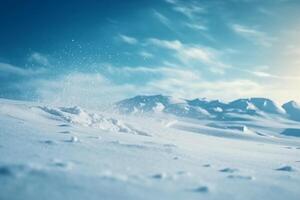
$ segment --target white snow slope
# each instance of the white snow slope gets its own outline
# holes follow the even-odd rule
[[[200,119],[182,118],[163,114],[152,116],[142,116],[122,115],[85,110],[78,107],[63,107],[59,108],[33,103],[0,99],[0,200],[42,200],[123,199],[168,199],[172,200],[215,199],[270,199],[274,200],[279,199],[300,200],[300,139],[299,135],[300,123],[289,119],[272,117],[250,116],[248,120],[220,121],[213,119]]]

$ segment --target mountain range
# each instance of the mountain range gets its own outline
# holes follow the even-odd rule
[[[291,101],[281,105],[267,98],[249,98],[239,99],[226,103],[219,100],[209,100],[205,98],[198,98],[190,100],[186,99],[177,99],[170,96],[158,95],[141,95],[120,101],[115,104],[115,108],[121,113],[126,114],[133,114],[160,113],[171,114],[180,117],[185,117],[197,119],[201,119],[230,120],[245,120],[251,116],[270,117],[280,117],[296,121],[300,121],[300,107],[298,103],[294,101]]]

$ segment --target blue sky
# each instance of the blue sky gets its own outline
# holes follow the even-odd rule
[[[0,97],[5,98],[46,101],[73,104],[107,103],[138,94],[164,94],[188,98],[205,97],[229,101],[236,98],[259,96],[268,97],[281,102],[292,99],[300,101],[300,38],[300,2],[296,0],[196,0],[192,1],[168,0],[122,0],[82,1],[34,0],[23,1],[17,0],[1,0],[0,5]]]

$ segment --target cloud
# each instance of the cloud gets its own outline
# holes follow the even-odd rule
[[[208,30],[207,29],[207,27],[203,25],[194,23],[185,23],[185,26],[195,30],[202,31]]]
[[[182,14],[188,18],[190,19],[194,19],[200,14],[205,13],[205,11],[204,7],[200,6],[197,2],[186,2],[182,3],[178,1],[172,0],[167,0],[165,1],[173,6],[173,10]]]
[[[266,72],[260,71],[255,71],[251,72],[252,74],[259,77],[268,78],[278,78],[278,77],[273,75]]]
[[[257,45],[268,47],[272,46],[273,41],[274,43],[275,38],[268,36],[265,32],[259,31],[255,29],[242,25],[238,24],[235,24],[231,25],[231,27],[234,32],[242,37],[251,41]]]
[[[234,78],[223,77],[213,80],[206,77],[199,69],[191,68],[182,68],[182,66],[173,65],[169,63],[163,66],[156,66],[146,67],[142,66],[136,67],[119,67],[110,66],[110,72],[112,75],[121,74],[130,78],[141,77],[147,76],[153,78],[142,80],[142,83],[129,83],[135,88],[135,92],[130,91],[130,94],[157,94],[159,93],[178,97],[187,98],[206,97],[214,99],[220,99],[228,101],[238,98],[257,97],[264,97],[271,98],[281,103],[291,99],[298,99],[299,91],[297,87],[299,84],[300,79],[288,77],[281,77],[279,80],[279,76],[267,72],[268,68],[265,66],[256,67],[257,70],[249,71],[242,69],[239,70],[253,76],[238,77]],[[273,79],[277,79],[274,83]],[[234,70],[238,68],[231,68]]]
[[[146,42],[150,45],[153,45],[162,48],[168,49],[176,53],[172,55],[177,59],[183,64],[187,65],[188,66],[192,66],[202,64],[200,63],[207,65],[212,72],[217,73],[224,73],[224,69],[228,67],[230,67],[218,60],[217,56],[217,52],[212,49],[199,46],[195,45],[185,44],[181,42],[178,40],[168,41],[170,40],[163,40],[155,38],[151,38]]]
[[[152,38],[148,40],[149,43],[156,46],[168,49],[173,50],[177,53],[177,55],[181,60],[185,62],[189,60],[199,60],[207,63],[212,61],[213,57],[212,53],[205,49],[199,47],[186,45],[181,42],[178,40],[169,41],[167,40],[162,40],[154,38]]]
[[[123,73],[140,74],[142,73],[147,74],[158,74],[160,78],[172,77],[177,78],[181,78],[194,79],[200,76],[200,72],[195,70],[190,70],[179,68],[173,68],[164,66],[160,67],[145,67],[142,66],[138,67],[128,67],[114,68],[115,70],[120,71]]]
[[[165,2],[172,4],[176,4],[177,2],[177,0],[165,0]]]
[[[237,98],[259,96],[268,97],[272,97],[277,100],[281,100],[277,93],[287,93],[285,87],[288,85],[281,85],[282,81],[278,81],[274,86],[264,79],[270,75],[264,74],[255,74],[262,78],[262,82],[248,78],[228,78],[213,80],[209,79],[197,69],[189,68],[184,68],[173,66],[150,66],[152,67],[138,66],[134,67],[130,66],[117,67],[109,64],[105,65],[101,64],[100,68],[106,70],[95,73],[86,73],[74,72],[67,74],[63,74],[58,77],[49,79],[38,79],[30,81],[30,85],[42,102],[60,105],[78,105],[90,108],[98,108],[128,97],[141,94],[157,94],[159,93],[178,97],[187,98],[206,97],[214,99],[220,99],[228,101]],[[118,83],[119,75],[129,78],[124,82]],[[127,81],[138,77],[142,77],[139,82]],[[290,97],[292,96],[287,94],[284,98]],[[145,80],[143,77],[147,77]],[[288,80],[284,80],[286,83]]]
[[[146,51],[139,51],[141,52],[137,53],[145,59],[153,58],[154,56],[154,55]]]
[[[153,10],[153,14],[156,19],[157,19],[163,24],[169,28],[172,29],[170,22],[170,20],[165,16],[161,13],[155,10]]]
[[[242,69],[236,67],[232,67],[231,69],[236,70],[240,72],[244,72],[250,75],[260,78],[265,79],[263,80],[270,79],[277,79],[278,81],[285,80],[299,80],[300,82],[300,76],[293,76],[283,75],[285,74],[278,75],[273,73],[267,72],[271,69],[269,68],[271,67],[263,65],[265,66],[251,67],[255,69],[252,70]]]
[[[198,60],[198,59],[206,63],[212,63],[214,58],[214,55],[212,53],[205,49],[197,47],[184,47],[180,52],[180,54],[182,58],[185,62],[191,59],[194,60]]]
[[[292,45],[287,45],[284,52],[282,53],[285,55],[298,56],[296,57],[300,56],[300,47],[298,45],[294,45],[294,44]]]
[[[163,40],[155,38],[150,38],[149,40],[148,38],[148,43],[154,45],[158,46],[159,47],[165,48],[173,50],[181,50],[179,49],[183,48],[183,44],[178,40],[169,41],[167,40]]]
[[[218,80],[214,81],[206,80],[199,70],[187,68],[188,69],[162,66],[163,67],[144,67],[130,67],[114,68],[111,72],[112,74],[116,74],[116,72],[123,74],[131,74],[132,77],[140,76],[143,74],[149,75],[154,74],[159,75],[143,84],[143,86],[139,85],[137,92],[149,94],[155,94],[159,93],[164,94],[185,98],[189,98],[204,97],[221,99],[227,100],[231,100],[235,98],[245,97],[245,96],[249,97],[258,95],[263,94],[264,86],[254,81],[246,79]]]
[[[292,76],[280,75],[276,75],[269,73],[261,71],[251,71],[253,72],[249,72],[256,76],[264,78],[269,78],[281,80],[299,80],[300,82],[300,76]]]
[[[117,74],[121,74],[132,77],[139,77],[145,75],[145,74],[149,76],[156,75],[155,78],[145,81],[141,84],[138,83],[134,86],[137,94],[157,94],[159,93],[178,97],[187,98],[206,97],[227,100],[231,100],[235,98],[248,97],[262,95],[265,89],[263,85],[251,80],[245,79],[217,80],[215,81],[207,80],[198,69],[170,67],[163,66],[159,67],[122,67],[118,68],[111,66],[110,73],[114,75]]]
[[[27,76],[36,75],[41,73],[45,71],[43,68],[37,69],[39,70],[27,69],[22,68],[6,63],[0,63],[0,77],[5,76],[9,76],[13,75],[18,76]]]
[[[48,57],[40,53],[36,52],[35,52],[31,54],[28,59],[30,62],[34,62],[34,63],[46,66],[49,66],[50,64],[49,59],[47,58]]]
[[[208,29],[204,24],[200,24],[199,22],[200,20],[201,14],[206,13],[206,9],[204,9],[204,7],[199,5],[199,3],[195,1],[186,1],[168,0],[164,0],[169,4],[171,4],[172,8],[174,11],[179,13],[186,17],[188,19],[186,22],[186,19],[183,23],[184,26],[197,31],[203,31]]]
[[[178,77],[169,77],[171,78],[166,78],[159,81],[154,81],[148,84],[154,91],[159,91],[162,93],[168,94],[174,96],[189,98],[204,97],[212,98],[214,99],[231,100],[235,98],[255,96],[255,95],[262,94],[263,87],[257,83],[253,81],[240,79],[235,80],[219,81],[207,81],[201,78],[187,79],[183,78],[179,79]]]
[[[32,80],[39,78],[46,74],[47,70],[44,68],[33,69],[27,68],[23,68],[6,63],[1,63],[0,61],[0,97],[8,98],[27,99],[25,100],[31,99],[33,98],[34,90],[34,89],[37,85],[36,84],[32,84]]]
[[[136,38],[121,34],[119,34],[120,39],[124,42],[128,44],[129,44],[133,45],[138,43],[138,40]]]

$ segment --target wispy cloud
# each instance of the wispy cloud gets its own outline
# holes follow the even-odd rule
[[[188,19],[181,19],[183,23],[183,27],[184,26],[191,29],[195,31],[204,31],[208,30],[208,28],[203,22],[202,16],[205,12],[206,14],[206,9],[196,1],[188,1],[170,0],[166,0],[164,1],[171,5],[171,9],[176,12],[181,14],[187,18]]]
[[[31,54],[28,59],[31,62],[35,62],[33,63],[39,64],[45,66],[49,66],[50,64],[49,60],[47,56],[37,52],[35,52]]]
[[[272,44],[274,41],[276,39],[268,35],[264,32],[242,25],[238,24],[232,24],[231,27],[234,32],[242,37],[249,40],[258,45],[268,47],[272,46]]]
[[[201,78],[189,79],[183,79],[185,78],[180,79],[177,77],[166,78],[159,81],[154,81],[149,84],[153,89],[170,95],[188,98],[205,97],[217,99],[230,100],[241,97],[250,96],[261,94],[263,89],[261,85],[253,81],[240,79],[235,80],[219,81],[207,81]]]
[[[143,50],[144,51],[139,51],[141,52],[137,53],[145,59],[153,58],[155,56],[153,54]]]
[[[295,76],[277,75],[270,73],[262,71],[250,71],[252,72],[248,71],[251,73],[256,76],[263,78],[269,78],[281,80],[299,80],[300,82],[300,76]]]
[[[179,49],[183,48],[183,44],[178,40],[168,41],[170,40],[163,40],[155,38],[152,38],[148,39],[148,44],[150,44],[160,47],[169,49],[174,50],[181,50]]]
[[[136,38],[129,36],[121,34],[119,34],[120,39],[124,42],[128,44],[129,44],[133,45],[138,43],[138,40]]]
[[[112,75],[121,74],[132,77],[139,77],[145,75],[155,77],[144,82],[143,85],[137,84],[139,85],[134,86],[137,94],[155,94],[160,93],[174,96],[178,97],[189,98],[201,97],[218,98],[231,99],[235,97],[240,97],[244,95],[249,95],[254,94],[260,90],[260,85],[252,81],[239,79],[237,80],[228,80],[210,81],[205,79],[200,71],[196,69],[175,67],[159,66],[146,67],[142,66],[136,67],[122,67],[118,68],[111,66],[106,66],[109,68],[108,70]],[[231,88],[235,88],[234,90]]]
[[[156,19],[157,19],[163,24],[169,28],[172,29],[170,20],[164,15],[156,10],[153,10],[153,14]]]
[[[36,70],[30,69],[26,69],[22,68],[6,63],[0,63],[0,77],[3,76],[9,76],[13,75],[18,76],[27,76],[36,75],[41,73],[45,71],[43,68],[40,68]]]
[[[201,24],[191,23],[185,23],[185,26],[195,30],[202,31],[204,31],[208,29],[207,27]]]
[[[163,40],[155,38],[150,38],[152,39],[148,39],[148,44],[163,48],[168,49],[174,52],[175,52],[174,57],[180,61],[182,63],[186,65],[193,65],[193,63],[199,64],[199,62],[200,62],[209,66],[211,71],[215,73],[224,73],[224,69],[228,66],[220,61],[217,57],[216,52],[211,49],[195,45],[185,44],[181,42],[178,40],[168,41],[170,40]]]
[[[295,76],[281,75],[275,74],[271,72],[269,72],[271,68],[268,66],[260,66],[256,67],[250,67],[254,69],[250,70],[249,70],[245,68],[231,67],[232,70],[235,70],[240,72],[241,73],[246,73],[249,75],[253,76],[257,78],[260,78],[264,80],[276,79],[279,80],[296,80],[300,81],[300,76]]]
[[[179,68],[174,68],[165,66],[155,67],[146,67],[142,66],[136,67],[130,67],[126,66],[128,67],[114,68],[109,72],[113,73],[111,72],[115,73],[117,71],[122,72],[120,73],[139,74],[158,74],[161,79],[173,77],[174,78],[178,78],[195,79],[202,75],[201,74],[199,71],[195,70],[190,70]]]
[[[195,19],[198,15],[204,13],[205,11],[204,7],[200,5],[196,2],[185,2],[183,3],[179,1],[175,0],[166,0],[166,2],[172,5],[173,10],[182,14],[188,18],[191,19]]]
[[[135,76],[139,76],[142,74],[156,74],[158,78],[152,79],[148,81],[141,87],[136,92],[148,93],[152,94],[159,93],[170,95],[178,97],[189,98],[204,97],[231,100],[235,98],[243,97],[247,96],[248,97],[258,95],[263,93],[264,87],[260,84],[254,81],[246,79],[219,80],[215,81],[210,81],[204,78],[199,70],[187,68],[189,69],[182,68],[161,66],[162,67],[145,67],[142,66],[138,67],[130,67],[112,68],[110,72],[113,74],[119,73],[124,74],[130,74],[134,77]]]
[[[197,60],[208,63],[211,62],[212,62],[214,55],[206,49],[198,47],[185,45],[181,42],[178,40],[170,41],[166,40],[162,40],[154,38],[148,40],[149,43],[160,47],[169,49],[175,51],[177,55],[176,56],[181,59],[181,61],[185,62],[185,63],[191,60]]]

